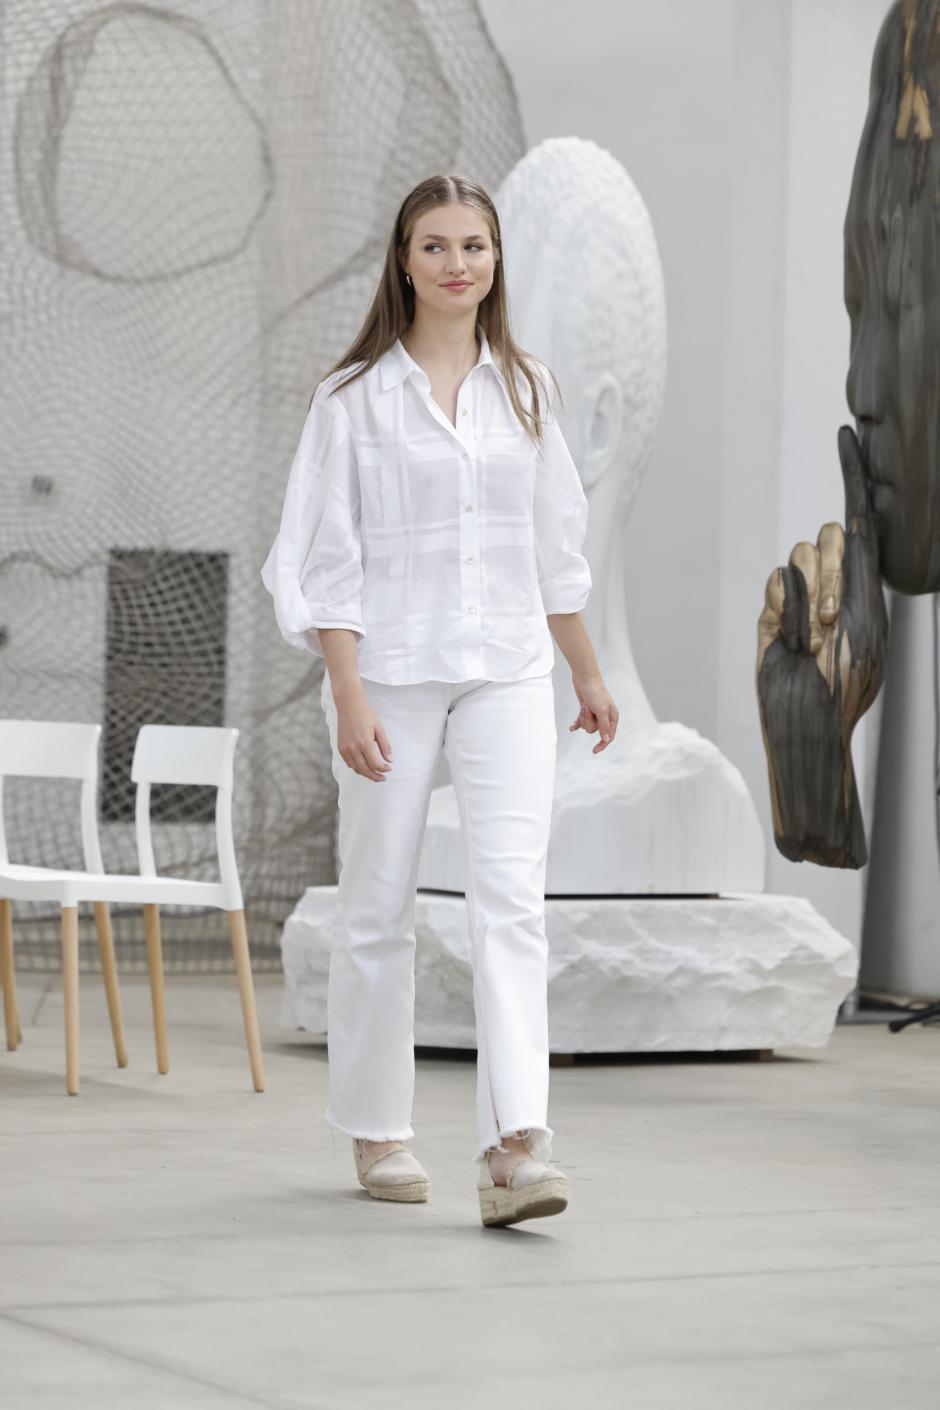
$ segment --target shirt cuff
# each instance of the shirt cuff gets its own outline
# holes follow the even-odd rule
[[[544,580],[539,584],[545,615],[559,613],[563,614],[579,612],[585,607],[589,598],[592,584],[589,577],[586,582],[566,580],[560,581]]]
[[[359,598],[340,603],[312,601],[305,598],[299,584],[293,576],[279,578],[265,566],[262,575],[265,585],[273,595],[277,621],[283,639],[292,646],[322,656],[323,652],[318,641],[307,635],[311,628],[328,627],[346,628],[355,632],[359,641],[366,636]]]

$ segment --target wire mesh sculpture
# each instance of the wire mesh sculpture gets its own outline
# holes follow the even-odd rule
[[[286,648],[273,626],[258,568],[274,532],[290,461],[313,387],[354,336],[368,305],[400,193],[432,169],[465,169],[494,189],[525,149],[513,86],[474,1],[200,0],[184,4],[89,4],[79,0],[9,0],[5,8],[4,168],[0,190],[4,258],[3,477],[0,516],[0,716],[104,722],[99,812],[106,869],[136,869],[128,774],[135,730],[142,723],[234,724],[241,729],[234,794],[236,838],[255,964],[278,968],[280,927],[307,885],[334,880],[335,788],[317,690],[323,664]],[[80,841],[63,785],[7,791],[7,830],[23,860],[81,867]],[[167,790],[154,804],[157,864],[200,880],[217,875],[203,791]],[[231,962],[217,917],[189,915],[166,927],[167,968],[200,969]],[[57,966],[57,918],[26,904],[18,909],[18,952],[27,967]],[[115,938],[125,966],[143,962],[140,917],[115,913]]]

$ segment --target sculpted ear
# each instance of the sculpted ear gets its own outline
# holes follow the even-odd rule
[[[585,490],[590,489],[606,472],[615,459],[622,439],[624,414],[622,389],[612,372],[604,372],[588,390],[585,397],[587,426],[579,470]]]

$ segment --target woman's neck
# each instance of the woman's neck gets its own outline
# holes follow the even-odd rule
[[[478,361],[480,347],[476,335],[476,314],[471,318],[457,322],[448,321],[443,327],[440,322],[423,320],[418,314],[401,337],[401,342],[411,357],[421,366],[434,369],[444,376],[461,377]]]

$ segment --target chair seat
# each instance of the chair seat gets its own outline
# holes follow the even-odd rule
[[[71,1097],[79,1093],[79,903],[96,902],[94,919],[117,1065],[127,1066],[110,903],[144,907],[143,928],[146,944],[158,1072],[163,1076],[169,1069],[166,1022],[166,1000],[160,931],[161,908],[186,905],[197,911],[214,908],[226,911],[254,1090],[264,1091],[263,1063],[243,900],[238,873],[232,821],[233,760],[239,729],[228,727],[144,724],[137,733],[130,778],[136,788],[134,827],[137,865],[146,873],[155,869],[150,809],[152,785],[197,786],[215,788],[215,829],[204,824],[199,833],[207,842],[213,830],[219,880],[201,881],[171,876],[115,874],[104,870],[98,827],[98,746],[103,727],[97,723],[0,718],[0,984],[7,1049],[14,1052],[22,1038],[15,988],[13,902],[42,901],[60,905],[66,1072],[66,1090]],[[4,776],[81,780],[81,870],[9,863],[2,804]]]
[[[0,867],[0,896],[14,900],[50,900],[66,906],[95,901],[121,903],[210,906],[221,909],[238,909],[241,905],[227,905],[221,883],[195,881],[165,876],[147,877],[132,874],[96,873],[74,870],[60,870],[26,865],[6,864]]]

